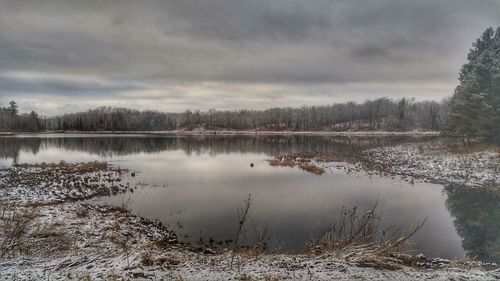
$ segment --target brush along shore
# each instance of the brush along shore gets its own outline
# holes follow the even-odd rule
[[[83,192],[78,196],[70,192],[88,181],[88,186],[84,190],[100,189],[98,173],[104,173],[104,179],[112,172],[116,176],[104,186],[114,186],[127,172],[103,164],[76,164],[61,163],[20,165],[2,171],[0,190],[11,190],[2,194],[0,205],[0,280],[107,280],[115,278],[119,280],[148,279],[187,280],[284,280],[288,279],[339,280],[367,279],[380,280],[405,280],[426,279],[449,280],[489,280],[499,277],[499,271],[485,271],[473,264],[459,264],[452,261],[441,260],[433,266],[422,257],[395,255],[393,244],[402,243],[412,232],[378,243],[373,240],[377,217],[373,212],[357,215],[355,209],[343,211],[340,221],[353,221],[350,233],[337,231],[347,226],[329,228],[323,236],[308,242],[306,255],[266,254],[253,248],[232,248],[197,252],[178,243],[175,234],[161,225],[136,216],[121,208],[83,204],[73,201],[102,194],[98,192]],[[24,192],[37,194],[26,199],[19,199],[26,196]],[[22,189],[21,193],[15,192],[17,186]],[[70,177],[65,171],[70,171],[74,177]]]
[[[313,174],[320,175],[326,171],[324,169],[316,165],[312,159],[296,153],[297,154],[286,154],[278,156],[275,158],[268,161],[271,166],[284,166],[293,167],[297,166],[301,169]]]

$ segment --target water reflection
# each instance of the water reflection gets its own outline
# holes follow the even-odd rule
[[[74,151],[82,151],[102,157],[109,157],[142,153],[154,153],[172,150],[182,150],[188,155],[206,153],[210,155],[224,154],[236,152],[243,153],[264,153],[270,155],[276,155],[287,152],[306,151],[334,152],[340,156],[348,156],[358,151],[362,148],[372,147],[395,143],[414,141],[422,138],[404,137],[343,137],[321,136],[196,136],[181,136],[135,135],[39,135],[21,135],[17,137],[0,137],[0,158],[11,158],[16,160],[20,151],[29,151],[35,154],[41,149],[52,148]]]
[[[500,187],[484,188],[470,188],[452,185],[448,185],[445,189],[448,195],[446,202],[446,206],[454,218],[454,224],[458,233],[462,238],[462,244],[469,257],[485,261],[489,261],[500,262]]]
[[[14,163],[17,163],[17,160],[21,151],[31,152],[31,153],[36,155],[40,149],[42,144],[42,138],[28,138],[24,139],[12,137],[0,137],[0,159],[12,159]]]

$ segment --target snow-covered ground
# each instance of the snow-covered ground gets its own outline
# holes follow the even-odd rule
[[[98,196],[103,196],[123,192],[130,188],[129,183],[121,183],[121,171],[109,170],[95,170],[83,173],[77,170],[66,169],[55,166],[42,168],[38,167],[13,167],[0,169],[0,198],[9,198],[9,202],[17,205],[38,204],[50,204],[68,201],[80,200]]]
[[[269,161],[272,166],[296,166],[304,162],[309,163],[327,171],[330,169],[343,170],[347,173],[360,172],[370,175],[377,174],[384,176],[400,176],[411,182],[415,180],[444,184],[452,183],[469,186],[500,186],[500,154],[495,146],[488,146],[475,152],[472,147],[472,152],[457,151],[448,147],[443,143],[435,142],[411,143],[389,146],[385,146],[368,149],[352,155],[348,161],[334,154],[324,154],[319,152],[295,153],[280,155]]]
[[[458,268],[424,269],[404,266],[401,270],[381,270],[356,266],[354,260],[346,255],[338,256],[327,254],[318,256],[312,255],[238,255],[234,259],[229,251],[222,254],[206,254],[193,252],[176,244],[175,235],[158,225],[132,215],[125,211],[106,207],[98,207],[74,203],[66,203],[58,205],[30,209],[24,207],[8,210],[4,213],[4,217],[9,217],[14,212],[29,214],[30,219],[23,236],[0,260],[0,280],[110,280],[114,278],[121,280],[139,279],[158,280],[324,280],[420,280],[424,279],[441,280],[492,280],[499,277],[500,272]],[[3,236],[1,242],[5,241]]]
[[[408,144],[386,147],[382,147],[366,150],[359,157],[364,169],[377,171],[420,179],[426,181],[446,184],[453,183],[470,186],[483,186],[500,185],[500,153],[493,149],[487,149],[479,152],[461,153],[449,150],[445,148],[440,144]]]
[[[114,174],[107,170],[86,172],[30,167],[26,168],[18,167],[0,170],[0,280],[129,280],[133,279],[166,280],[357,280],[416,280],[421,279],[444,280],[491,280],[500,278],[500,271],[488,271],[475,267],[470,269],[453,262],[443,261],[438,268],[412,267],[401,264],[397,266],[398,270],[382,270],[370,267],[361,267],[361,259],[372,258],[361,251],[352,250],[334,254],[329,253],[318,255],[309,254],[299,255],[267,254],[256,255],[244,252],[233,256],[229,249],[217,254],[206,248],[204,252],[196,252],[177,243],[176,235],[159,224],[133,215],[124,209],[83,204],[74,201],[112,192],[116,187],[118,192],[131,187],[120,182],[120,173]]]

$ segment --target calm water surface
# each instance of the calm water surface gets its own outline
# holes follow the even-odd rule
[[[420,183],[411,184],[398,178],[373,176],[364,173],[346,174],[343,170],[330,169],[320,177],[295,168],[269,166],[266,160],[280,153],[302,151],[315,151],[330,152],[347,157],[362,149],[383,145],[412,141],[429,141],[424,139],[384,137],[370,138],[357,138],[286,136],[235,136],[187,137],[139,135],[21,135],[14,137],[0,137],[0,165],[7,166],[15,162],[76,162],[102,160],[137,172],[137,176],[127,178],[136,188],[134,192],[113,197],[97,198],[94,202],[118,205],[126,204],[135,214],[159,221],[176,231],[181,240],[193,242],[201,238],[222,241],[234,238],[238,226],[237,209],[250,192],[254,198],[245,238],[250,242],[255,239],[255,229],[267,225],[273,246],[287,252],[301,252],[308,236],[320,233],[329,223],[334,222],[342,206],[369,210],[377,200],[383,227],[393,226],[406,229],[428,217],[426,224],[414,237],[415,248],[413,253],[450,258],[476,257],[488,261],[499,261],[500,197],[498,193],[479,189],[449,188],[434,184]]]

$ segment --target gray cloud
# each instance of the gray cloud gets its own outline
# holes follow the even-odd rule
[[[127,0],[111,1],[30,1],[0,0],[0,104],[10,99],[20,99],[48,115],[67,103],[75,103],[82,109],[101,104],[180,111],[187,107],[208,107],[229,108],[282,106],[335,102],[352,98],[358,101],[377,97],[414,95],[421,99],[438,99],[452,93],[460,65],[464,63],[468,49],[485,28],[500,25],[500,1],[438,0],[318,1],[286,0],[266,1],[227,0],[137,1]],[[52,97],[53,106],[36,106]]]
[[[88,97],[93,96],[97,96],[105,94],[114,94],[127,91],[143,89],[147,86],[142,87],[136,83],[125,81],[116,80],[110,81],[88,77],[77,76],[75,77],[61,74],[57,75],[48,75],[41,73],[31,73],[27,72],[13,73],[7,72],[0,75],[0,92],[8,92],[19,95],[29,95],[35,93],[40,93],[51,94],[55,96],[77,96],[84,95]]]

